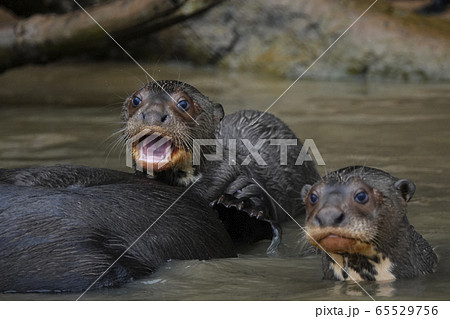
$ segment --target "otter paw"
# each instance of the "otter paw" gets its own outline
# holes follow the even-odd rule
[[[221,205],[227,208],[234,208],[239,211],[246,212],[250,217],[254,217],[257,219],[269,219],[268,213],[264,207],[257,204],[249,198],[237,198],[232,195],[227,194],[223,194],[216,200],[210,203],[210,207],[215,207]]]

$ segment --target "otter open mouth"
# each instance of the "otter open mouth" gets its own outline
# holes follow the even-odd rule
[[[139,151],[139,160],[144,161],[148,163],[159,163],[165,161],[170,161],[171,157],[174,147],[170,139],[166,137],[160,136],[155,137],[149,136],[150,137],[145,137],[142,141],[138,143]]]
[[[170,138],[165,136],[160,135],[153,133],[153,134],[144,136],[140,138],[134,146],[134,158],[137,164],[148,169],[149,168],[158,171],[167,168],[168,165],[171,164],[173,155],[176,149]]]
[[[133,144],[132,149],[133,158],[136,166],[136,170],[145,171],[150,174],[156,172],[165,171],[173,169],[188,170],[192,167],[192,153],[182,147],[178,147],[176,143],[173,142],[174,137],[153,131],[150,133],[146,134],[141,137]]]

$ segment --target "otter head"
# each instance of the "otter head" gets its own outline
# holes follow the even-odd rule
[[[122,112],[122,120],[124,124],[124,133],[127,144],[131,149],[133,160],[137,170],[144,171],[150,175],[159,176],[163,179],[169,179],[170,183],[188,185],[197,172],[193,165],[193,140],[198,139],[214,139],[217,126],[224,115],[223,109],[220,104],[214,103],[192,86],[178,81],[158,81],[149,83],[136,91],[125,100]]]
[[[330,253],[343,254],[358,254],[369,257],[375,256],[379,253],[388,254],[385,247],[392,247],[399,230],[409,225],[406,218],[406,202],[412,198],[415,190],[414,184],[408,180],[399,180],[385,172],[372,168],[355,166],[342,169],[329,174],[322,180],[313,185],[305,185],[301,192],[306,208],[306,227],[309,235],[308,240],[314,245]]]

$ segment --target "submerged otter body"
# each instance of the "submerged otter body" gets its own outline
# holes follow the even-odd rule
[[[396,178],[385,172],[374,168],[354,166],[345,168],[331,173],[312,186],[306,184],[302,191],[307,210],[306,229],[310,243],[327,252],[323,254],[323,270],[325,279],[378,281],[411,278],[433,272],[437,263],[437,257],[431,246],[414,228],[409,222],[406,213],[406,204],[414,194],[415,186],[410,180]]]
[[[187,195],[178,199],[185,189],[178,187],[172,187],[145,179],[138,183],[135,178],[133,184],[125,181],[93,186],[71,186],[67,188],[55,188],[39,186],[20,186],[4,182],[0,182],[0,245],[1,249],[0,268],[0,292],[27,292],[83,291],[96,281],[102,273],[112,266],[95,284],[92,288],[118,286],[133,279],[147,275],[170,259],[202,259],[236,257],[232,242],[217,214],[201,205],[201,199]],[[79,167],[86,175],[90,168]],[[92,169],[91,174],[98,174],[97,169]]]
[[[70,188],[94,186],[124,182],[134,183],[132,182],[142,183],[143,179],[128,173],[102,168],[93,168],[84,166],[70,165],[55,165],[53,166],[45,166],[10,169],[0,169],[0,183],[14,184],[20,186],[40,186],[50,188]]]

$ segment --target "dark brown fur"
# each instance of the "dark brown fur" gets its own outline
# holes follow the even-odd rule
[[[118,286],[133,279],[148,275],[169,259],[203,259],[232,257],[236,256],[231,240],[222,223],[200,198],[188,194],[182,197],[170,208],[185,189],[162,184],[146,179],[139,181],[135,178],[132,183],[119,177],[117,181],[99,185],[73,185],[67,188],[56,188],[37,186],[20,186],[0,181],[0,291],[30,292],[79,291],[85,290],[124,252],[123,257],[95,284],[94,288]],[[89,171],[98,178],[99,170],[85,167],[74,167],[88,175]],[[59,169],[65,171],[65,166],[53,167],[53,174]],[[6,174],[9,170],[2,170],[0,174]]]

